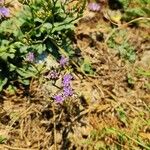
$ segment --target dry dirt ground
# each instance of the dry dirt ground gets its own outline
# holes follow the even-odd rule
[[[97,13],[86,10],[83,17],[76,26],[75,34],[76,42],[74,45],[81,50],[81,56],[90,60],[95,73],[91,76],[85,75],[77,71],[74,74],[73,86],[75,93],[73,97],[69,99],[62,105],[55,104],[50,100],[48,91],[43,90],[43,86],[36,81],[32,80],[29,91],[23,93],[22,90],[18,90],[17,94],[12,96],[8,94],[2,95],[0,102],[0,150],[76,150],[101,150],[105,149],[112,150],[137,150],[150,149],[150,51],[148,35],[150,34],[150,30],[140,27],[132,27],[126,26],[122,29],[116,30],[117,34],[121,30],[125,30],[127,33],[127,37],[132,45],[135,47],[136,59],[135,63],[131,63],[120,56],[118,52],[108,46],[108,42],[111,38],[112,30],[112,25],[110,21],[104,18],[102,12]],[[123,37],[118,36],[115,40],[120,43],[124,41]],[[146,73],[138,70],[140,68],[147,71]]]

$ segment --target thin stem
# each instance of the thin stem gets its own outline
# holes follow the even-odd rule
[[[134,19],[126,23],[121,25],[114,23],[111,21],[112,23],[118,26],[118,27],[113,29],[111,33],[109,34],[105,40],[105,43],[107,43],[111,36],[117,31],[125,27],[134,22],[142,20],[146,20],[150,21],[150,18],[146,17],[141,17]]]

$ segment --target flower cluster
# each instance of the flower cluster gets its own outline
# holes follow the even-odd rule
[[[71,81],[73,78],[71,74],[66,74],[63,78],[62,85],[63,83],[63,92],[65,96],[65,97],[72,96],[73,95],[73,91],[71,85]]]
[[[65,75],[64,75],[62,83],[64,88],[65,87],[66,87],[70,86],[70,82],[72,79],[73,78],[71,74],[67,74]]]
[[[46,78],[50,79],[55,80],[59,78],[59,73],[55,70],[51,70],[53,71],[50,71],[46,77]]]
[[[64,67],[68,64],[69,60],[67,57],[62,56],[59,62],[61,67]]]
[[[59,95],[55,95],[54,98],[57,103],[61,103],[68,97],[73,95],[73,90],[71,86],[71,81],[73,78],[71,74],[68,74],[64,75],[62,82],[63,90],[63,92],[58,94]]]
[[[71,86],[71,81],[73,78],[73,76],[69,73],[65,74],[62,78],[62,88],[61,92],[60,92],[53,96],[54,99],[56,103],[61,103],[67,98],[73,95],[73,90]],[[46,76],[47,79],[51,79],[57,81],[55,80],[59,79],[60,75],[60,72],[56,70],[55,71],[54,69],[50,71]],[[68,65],[69,59],[67,57],[62,56],[59,62],[59,64],[62,70],[64,68]],[[31,58],[29,57],[29,61]],[[32,56],[30,53],[30,55]]]
[[[10,12],[8,8],[4,7],[0,7],[0,19],[3,17],[9,17],[10,16]]]
[[[34,53],[33,52],[29,52],[26,57],[26,60],[30,62],[33,62],[35,58]]]
[[[68,97],[73,95],[73,90],[71,86],[67,86],[69,87],[64,87],[63,89],[63,93],[65,97]]]
[[[88,7],[90,11],[100,11],[101,7],[100,4],[96,3],[92,2],[94,3],[89,3]]]
[[[64,98],[62,94],[61,93],[59,94],[54,96],[55,101],[58,103],[62,103],[64,100]]]

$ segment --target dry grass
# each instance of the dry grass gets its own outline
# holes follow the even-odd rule
[[[64,105],[58,105],[52,102],[49,95],[49,91],[46,91],[44,85],[40,85],[37,81],[33,81],[28,92],[24,90],[13,96],[6,93],[1,97],[0,114],[0,143],[0,150],[71,150],[75,149],[80,150],[87,150],[116,149],[120,150],[139,149],[150,149],[150,89],[146,88],[145,84],[150,82],[150,78],[146,76],[139,76],[136,69],[142,67],[148,70],[149,69],[145,62],[141,62],[144,52],[144,46],[148,45],[149,41],[138,37],[147,34],[145,30],[141,29],[128,28],[129,37],[131,41],[136,47],[138,57],[135,63],[133,64],[128,63],[119,57],[117,52],[110,49],[103,39],[100,41],[96,40],[97,33],[102,33],[106,39],[106,36],[111,32],[110,23],[105,21],[102,17],[102,14],[91,14],[90,18],[84,17],[80,22],[76,29],[76,37],[77,41],[76,46],[80,48],[83,57],[88,57],[96,71],[93,77],[84,76],[82,73],[75,73],[74,77],[73,86],[76,93],[73,97],[65,101]],[[132,76],[133,84],[130,84],[127,77],[128,73]],[[138,41],[137,46],[136,44],[137,39]]]

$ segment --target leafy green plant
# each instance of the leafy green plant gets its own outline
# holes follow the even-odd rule
[[[127,0],[119,0],[121,3],[123,7],[125,13],[124,14],[123,19],[128,21],[134,19],[138,17],[149,17],[150,15],[150,0],[133,0],[135,1]]]
[[[34,1],[30,0],[22,2],[22,7],[19,12],[18,12],[9,18],[0,20],[0,46],[1,44],[0,51],[0,66],[0,91],[2,90],[3,86],[9,83],[13,84],[14,81],[20,82],[24,84],[29,84],[28,78],[35,77],[40,74],[40,69],[39,71],[38,66],[36,63],[36,58],[41,54],[46,51],[52,54],[55,58],[59,58],[59,53],[56,45],[57,45],[65,49],[66,51],[71,50],[69,43],[71,43],[70,39],[74,29],[74,25],[81,16],[85,5],[85,1],[78,2],[72,9],[68,8],[70,1],[63,2],[56,0],[50,0],[46,1],[42,0],[38,0]],[[33,53],[35,58],[32,62],[26,59],[28,53]],[[78,6],[80,3],[80,9]]]
[[[135,81],[134,77],[130,74],[127,74],[127,81],[130,86],[134,86],[135,82]]]
[[[122,30],[120,31],[118,31],[120,32],[116,34],[115,32],[110,39],[109,38],[108,45],[109,47],[115,49],[116,51],[117,49],[119,53],[121,57],[122,57],[130,62],[134,62],[136,58],[136,55],[134,47],[129,43],[129,39],[127,38],[126,31]]]
[[[5,136],[0,135],[0,144],[2,144],[8,139],[4,137]]]
[[[95,74],[94,73],[92,66],[90,62],[90,60],[89,60],[86,58],[85,58],[81,66],[81,70],[85,73],[91,75]]]
[[[118,115],[118,119],[122,122],[127,126],[128,126],[127,117],[126,113],[125,112],[122,107],[118,107],[120,108],[116,108],[118,109],[116,110]]]
[[[150,71],[147,71],[141,68],[138,68],[137,70],[137,74],[145,77],[150,77]]]
[[[142,141],[139,137],[135,138],[133,137],[129,134],[123,131],[113,128],[106,128],[106,132],[109,136],[110,134],[116,136],[117,136],[119,141],[122,140],[120,141],[124,141],[128,142],[126,141],[130,142],[131,141],[135,143],[136,147],[136,148],[134,147],[135,150],[137,148],[137,146],[139,146],[145,149],[149,150],[150,149],[147,143]],[[132,146],[133,148],[133,144],[132,142]]]
[[[137,75],[140,76],[144,77],[145,78],[150,79],[150,71],[149,70],[145,70],[141,68],[138,68],[137,71]],[[147,83],[145,83],[145,88],[150,89],[150,82],[149,79]]]

